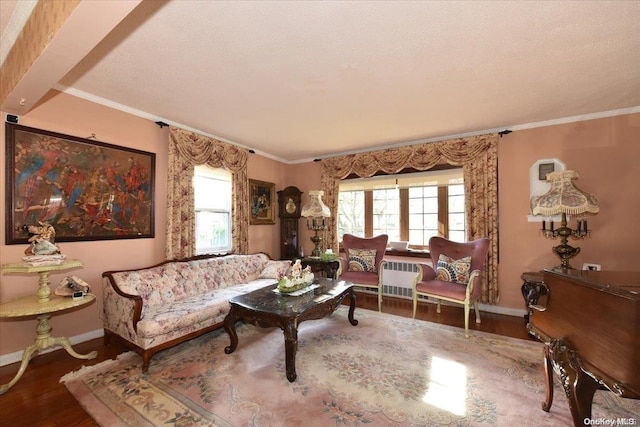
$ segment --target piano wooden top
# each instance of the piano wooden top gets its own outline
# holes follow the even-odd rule
[[[640,301],[640,272],[614,271],[600,271],[554,268],[544,270],[545,272],[561,276],[579,285],[592,287],[598,290],[634,300]]]

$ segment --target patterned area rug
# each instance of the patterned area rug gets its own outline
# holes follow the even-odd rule
[[[285,373],[283,333],[277,328],[264,329],[238,323],[239,346],[233,354],[227,356],[224,351],[230,340],[222,329],[156,354],[147,373],[141,373],[141,358],[133,352],[125,353],[117,359],[67,374],[61,380],[92,417],[103,426],[330,426],[512,426],[516,425],[569,426],[572,422],[567,401],[560,386],[556,385],[553,405],[549,414],[540,409],[545,393],[541,343],[470,331],[471,337],[466,340],[462,329],[365,310],[355,310],[359,326],[349,325],[346,308],[341,307],[329,318],[300,324],[296,365],[298,377],[294,384],[287,381]],[[617,398],[606,391],[598,391],[594,400],[593,417],[614,420],[625,417],[640,421],[640,401]]]

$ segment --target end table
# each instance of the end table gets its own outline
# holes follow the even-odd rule
[[[340,262],[337,258],[331,261],[324,261],[318,258],[305,258],[301,260],[301,264],[304,268],[310,266],[313,273],[317,272],[324,273],[326,277],[332,279],[337,278],[337,272],[340,266]]]
[[[34,295],[21,297],[5,302],[0,303],[0,318],[26,317],[35,315],[38,321],[36,329],[36,338],[34,343],[30,345],[24,350],[20,367],[16,375],[9,383],[0,385],[0,395],[4,393],[20,379],[26,369],[31,358],[42,350],[60,345],[72,356],[81,359],[94,359],[97,355],[97,350],[85,355],[78,354],[71,346],[69,339],[65,337],[52,337],[50,319],[52,314],[92,303],[96,299],[94,294],[86,294],[80,298],[75,298],[52,295],[49,286],[49,273],[82,266],[80,260],[68,260],[58,264],[35,266],[23,263],[9,264],[2,265],[1,269],[2,273],[39,273],[39,291]]]

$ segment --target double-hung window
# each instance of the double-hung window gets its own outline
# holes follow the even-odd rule
[[[228,170],[221,168],[213,168],[206,166],[196,166],[194,176],[195,226],[196,254],[230,252],[232,243],[231,235],[232,175]]]
[[[450,168],[431,171],[378,176],[370,178],[357,178],[344,180],[340,183],[338,226],[339,239],[345,232],[363,237],[370,237],[381,234],[387,234],[390,241],[409,241],[410,246],[417,249],[426,247],[431,236],[442,236],[452,240],[462,242],[466,241],[465,204],[463,173],[461,168]]]

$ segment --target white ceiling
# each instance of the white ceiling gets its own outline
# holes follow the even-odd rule
[[[640,110],[640,1],[454,1],[174,1],[141,3],[52,86],[58,89],[137,114],[229,141],[286,162],[296,162],[333,155],[505,129],[515,129],[588,117]],[[3,6],[14,1],[0,0]]]

